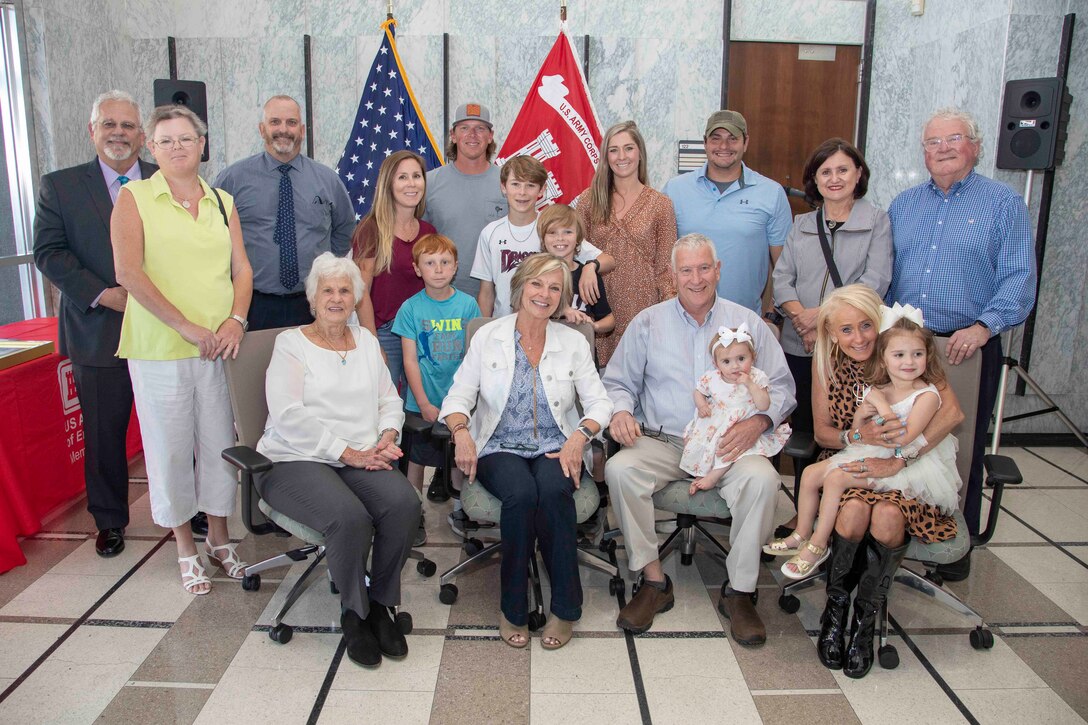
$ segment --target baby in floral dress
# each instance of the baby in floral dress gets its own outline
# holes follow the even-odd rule
[[[766,411],[770,407],[769,380],[763,371],[753,366],[756,355],[751,335],[745,324],[735,329],[721,327],[710,345],[710,353],[714,366],[700,377],[693,395],[697,414],[684,430],[685,445],[679,467],[696,478],[688,489],[690,494],[717,486],[733,462],[715,454],[719,438],[737,422]],[[752,447],[738,456],[757,455],[768,457],[779,453],[791,434],[789,426],[783,423],[776,428],[761,435]]]

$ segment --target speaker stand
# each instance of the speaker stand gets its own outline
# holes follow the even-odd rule
[[[1061,421],[1079,441],[1082,446],[1088,449],[1088,440],[1085,436],[1043,389],[1033,379],[1016,358],[1005,355],[1002,362],[1002,370],[999,378],[998,395],[994,412],[994,430],[990,452],[995,455],[999,453],[1001,433],[1003,423],[1053,413],[1057,415]],[[1009,372],[1015,373],[1021,382],[1027,385],[1048,406],[1039,410],[1012,416],[1005,416],[1004,412]],[[1030,204],[1034,174],[1034,170],[1027,170],[1024,195],[1025,203]],[[1011,329],[1003,334],[1002,347],[1006,350],[1011,349]]]

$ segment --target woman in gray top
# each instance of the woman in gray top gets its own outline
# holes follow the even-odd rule
[[[864,200],[870,172],[859,151],[845,139],[831,138],[817,147],[805,164],[803,178],[805,194],[818,205],[817,210],[796,217],[779,260],[773,271],[774,301],[788,319],[782,332],[781,344],[797,386],[797,407],[790,418],[794,431],[812,431],[811,356],[816,337],[816,319],[820,303],[837,287],[854,283],[866,284],[883,298],[890,283],[893,263],[892,231],[887,213]],[[821,224],[836,271],[832,274],[823,251],[817,224]]]

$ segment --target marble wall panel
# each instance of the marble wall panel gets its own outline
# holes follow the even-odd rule
[[[861,45],[864,41],[864,23],[866,4],[855,0],[746,0],[734,3],[731,18],[731,39],[738,41],[760,41],[845,44]]]
[[[308,131],[314,141],[314,158],[333,167],[343,150],[347,132],[354,119],[366,70],[358,68],[356,47],[361,39],[345,36],[331,36],[315,36],[312,46],[314,119]],[[376,35],[373,46],[378,46]]]

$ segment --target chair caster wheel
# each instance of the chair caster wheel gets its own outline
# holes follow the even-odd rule
[[[427,559],[417,562],[416,566],[417,572],[424,577],[430,577],[434,575],[437,569],[436,563]]]
[[[395,622],[399,632],[405,636],[411,633],[413,629],[413,620],[411,614],[407,612],[398,612],[395,617]]]
[[[991,649],[994,645],[994,638],[991,631],[978,626],[970,632],[969,638],[972,648],[977,649]]]
[[[292,626],[282,623],[272,628],[269,632],[269,638],[273,641],[281,645],[286,644],[291,640],[293,633]]]
[[[900,662],[897,650],[893,645],[885,645],[878,648],[878,660],[882,668],[890,670],[898,667]]]
[[[456,585],[452,584],[445,584],[440,587],[439,599],[442,604],[451,605],[455,603],[458,597],[458,589]]]
[[[617,543],[614,538],[607,540],[602,540],[598,546],[599,550],[603,553],[608,554],[614,553],[617,548]]]
[[[764,552],[760,552],[760,561],[763,563],[768,563],[776,560],[777,557],[773,555]]]
[[[242,578],[241,582],[241,586],[244,591],[258,591],[261,586],[261,578],[259,574],[252,575],[247,575]]]
[[[334,581],[329,580],[329,588],[331,594],[335,595],[339,594],[339,590],[336,585]]]
[[[800,601],[796,596],[790,595],[781,595],[778,600],[779,607],[787,614],[794,614],[800,609]]]
[[[693,561],[693,555],[689,554],[681,554],[681,565],[686,566],[690,566]]]
[[[481,541],[474,538],[469,538],[464,544],[464,552],[470,557],[475,555],[484,549]]]
[[[625,583],[623,579],[617,576],[610,579],[608,587],[610,596],[615,596],[625,590]]]
[[[545,624],[546,620],[545,615],[541,612],[534,611],[529,613],[527,625],[530,631],[539,631]]]

